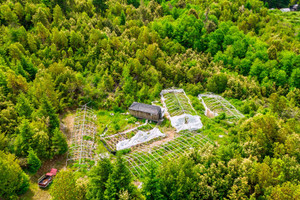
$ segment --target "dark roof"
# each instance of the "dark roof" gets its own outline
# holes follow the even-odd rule
[[[161,112],[161,108],[158,106],[151,105],[135,102],[129,107],[129,110],[139,111],[152,114],[160,114]]]

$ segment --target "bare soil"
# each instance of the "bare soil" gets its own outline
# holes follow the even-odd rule
[[[210,118],[213,118],[214,116],[214,115],[208,108],[206,111],[206,116]]]
[[[65,117],[65,118],[61,120],[63,125],[65,126],[61,127],[61,131],[67,136],[68,144],[72,143],[71,142],[71,139],[73,128],[75,118],[75,114],[70,114]]]
[[[134,151],[136,150],[139,151],[148,151],[148,150],[153,148],[154,147],[161,145],[166,142],[170,141],[174,139],[176,133],[175,129],[171,128],[168,129],[164,131],[166,135],[166,137],[160,140],[152,142],[151,144],[147,145],[143,145],[139,148],[135,148]]]

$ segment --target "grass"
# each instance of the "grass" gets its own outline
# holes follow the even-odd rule
[[[47,200],[51,199],[51,194],[50,196],[49,190],[51,186],[51,185],[48,187],[44,189],[39,188],[38,184],[35,182],[34,182],[31,180],[29,189],[25,194],[20,196],[20,200]]]
[[[165,102],[168,109],[168,111],[171,117],[176,116],[178,116],[186,113],[189,114],[193,115],[197,114],[195,112],[189,103],[188,98],[182,93],[166,93],[165,95],[164,93]]]
[[[129,114],[111,111],[101,110],[100,109],[97,113],[98,133],[99,135],[103,133],[103,132],[106,126],[107,127],[107,131],[105,135],[112,135],[126,130],[135,127],[139,125],[134,123],[139,122],[139,124],[145,123],[145,120],[139,120]]]

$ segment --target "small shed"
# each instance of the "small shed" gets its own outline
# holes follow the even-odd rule
[[[162,116],[162,112],[161,107],[157,106],[151,105],[135,102],[129,107],[129,113],[134,116],[138,118],[141,118],[150,120],[155,121],[157,122],[161,120]]]

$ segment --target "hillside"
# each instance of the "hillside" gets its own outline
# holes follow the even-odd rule
[[[162,0],[143,1],[95,0],[0,0],[0,199],[124,199],[300,199],[300,109],[300,11],[286,12],[268,9],[287,7],[298,1],[220,0],[205,1],[175,0],[170,1]],[[158,123],[146,119],[145,115],[135,116],[129,109],[133,102],[157,105],[165,112]],[[60,171],[47,189],[39,188],[36,181],[49,170],[56,167]],[[120,150],[120,142],[126,143],[126,149]]]

